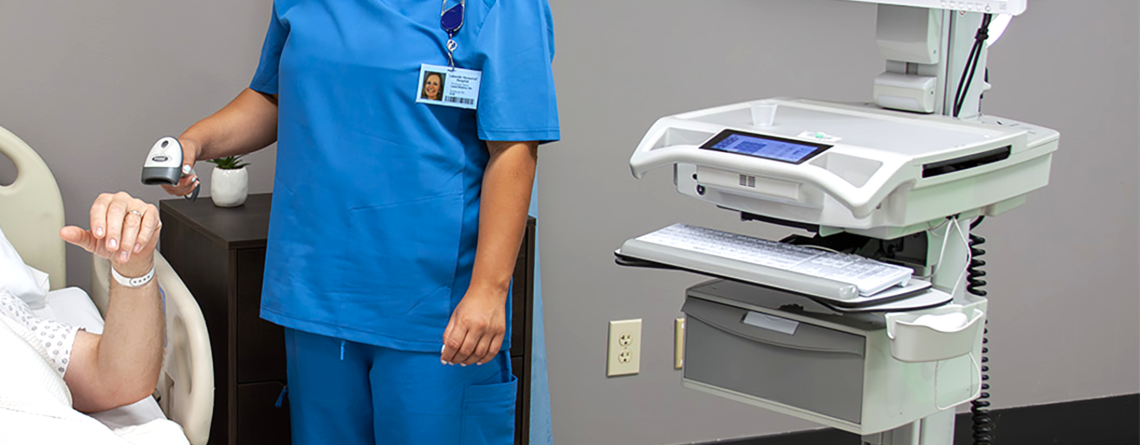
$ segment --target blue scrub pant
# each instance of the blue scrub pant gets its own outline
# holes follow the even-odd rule
[[[287,378],[293,440],[294,445],[421,444],[451,444],[508,445],[513,443],[514,409],[517,383],[510,369],[509,355],[504,351],[488,364],[465,366],[440,364],[440,353],[409,352],[352,342],[286,328]]]

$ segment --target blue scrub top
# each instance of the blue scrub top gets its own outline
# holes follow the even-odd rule
[[[251,89],[278,96],[278,153],[263,288],[261,317],[280,325],[317,334],[402,350],[438,352],[449,317],[469,287],[476,249],[482,179],[489,156],[483,140],[551,142],[560,138],[551,66],[554,53],[552,22],[547,0],[467,0],[465,23],[457,35],[456,66],[483,72],[477,111],[416,103],[421,64],[446,65],[446,35],[439,25],[442,1],[404,0],[277,0]],[[509,349],[510,301],[503,349]]]

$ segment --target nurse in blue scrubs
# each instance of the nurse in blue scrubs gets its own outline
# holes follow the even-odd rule
[[[516,385],[508,359],[511,275],[523,234],[539,144],[560,139],[551,63],[554,55],[552,22],[547,0],[276,0],[257,71],[249,88],[215,114],[195,124],[180,137],[187,163],[254,151],[277,141],[277,161],[261,309],[261,317],[286,327],[288,382],[294,444],[507,444],[512,442]],[[167,191],[183,196],[196,184],[197,178],[189,177]],[[424,94],[425,85],[438,79],[442,93]]]

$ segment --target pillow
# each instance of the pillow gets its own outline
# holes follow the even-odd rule
[[[0,290],[4,290],[23,300],[34,310],[41,309],[45,306],[46,290],[39,284],[43,281],[38,279],[31,269],[23,261],[15,249],[4,235],[0,228]]]

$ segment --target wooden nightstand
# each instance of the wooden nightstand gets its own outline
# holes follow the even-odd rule
[[[260,302],[271,194],[251,194],[244,205],[236,208],[218,208],[207,198],[194,203],[181,199],[160,201],[161,217],[164,225],[161,236],[161,251],[197,299],[205,317],[211,340],[215,370],[215,409],[209,444],[214,445],[290,444],[288,403],[275,407],[286,380],[283,328],[259,318]],[[533,299],[535,219],[530,217],[514,275],[511,359],[514,373],[519,380],[519,394],[516,406],[516,444],[527,444],[529,435],[530,369]]]

